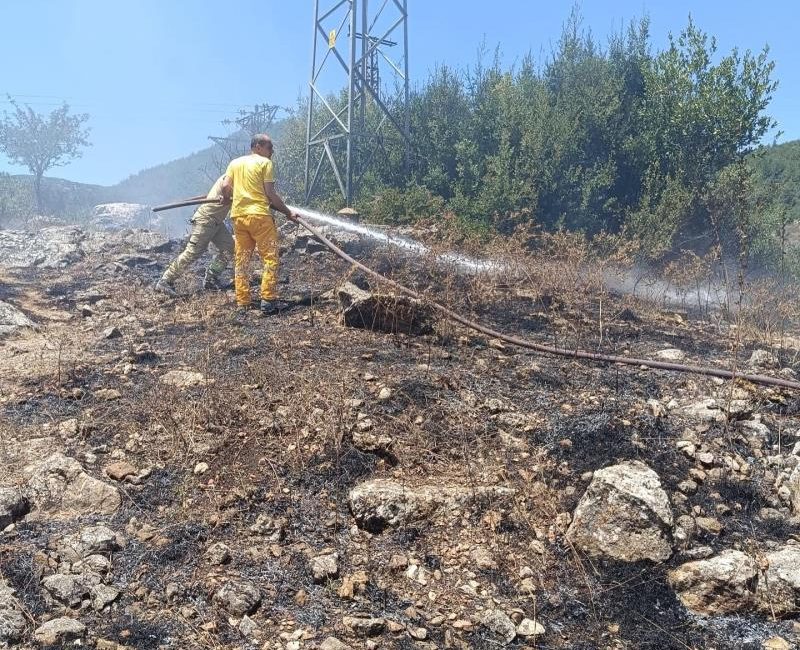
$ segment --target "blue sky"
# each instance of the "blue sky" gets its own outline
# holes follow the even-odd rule
[[[83,182],[112,184],[137,171],[208,146],[208,135],[224,135],[220,120],[234,116],[238,108],[262,102],[291,106],[306,89],[310,67],[313,0],[242,0],[224,3],[207,3],[194,0],[29,0],[3,3],[4,36],[0,43],[0,110],[8,108],[6,93],[44,113],[66,100],[76,112],[89,112],[93,146],[69,166],[53,170],[52,175]],[[800,3],[794,1],[686,0],[583,0],[579,5],[585,24],[599,40],[644,14],[651,18],[651,42],[656,49],[666,44],[668,32],[679,33],[690,14],[701,29],[716,37],[722,54],[734,47],[758,51],[768,43],[780,85],[770,109],[784,133],[781,140],[800,139],[800,38]],[[421,83],[438,63],[462,67],[475,61],[480,42],[500,47],[504,64],[511,64],[529,52],[540,58],[548,56],[574,3],[560,0],[495,0],[491,3],[460,0],[409,0],[411,82]],[[24,170],[10,166],[0,154],[0,170],[18,172]]]

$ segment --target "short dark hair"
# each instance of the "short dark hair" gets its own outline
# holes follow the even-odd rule
[[[257,145],[262,145],[272,144],[272,140],[268,135],[264,134],[254,134],[251,139],[251,149],[254,149]]]

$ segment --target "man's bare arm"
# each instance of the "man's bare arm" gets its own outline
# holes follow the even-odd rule
[[[231,177],[226,175],[223,180],[221,186],[222,202],[229,202],[232,200],[233,186],[233,182]]]
[[[276,191],[274,182],[265,182],[264,185],[265,193],[269,201],[271,207],[286,215],[287,218],[293,221],[296,220],[296,216],[294,212],[286,206],[283,200]]]

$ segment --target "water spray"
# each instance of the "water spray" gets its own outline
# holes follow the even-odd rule
[[[350,256],[323,235],[320,231],[308,222],[306,218],[317,218],[326,223],[331,223],[337,226],[344,223],[357,232],[364,227],[305,209],[286,206],[295,211],[297,222],[307,230],[337,256],[379,281],[410,297],[428,304],[447,318],[486,335],[516,346],[546,354],[595,362],[641,366],[648,368],[716,377],[729,380],[739,379],[758,384],[800,390],[800,382],[762,375],[746,374],[714,367],[688,365],[641,358],[595,353],[578,349],[569,349],[541,344],[495,330],[463,316],[378,273]],[[217,202],[217,199],[191,199],[183,202],[156,207],[153,212],[188,205]],[[420,244],[406,240],[401,240],[415,245],[428,252],[427,248]],[[399,241],[395,238],[391,239],[392,243]]]

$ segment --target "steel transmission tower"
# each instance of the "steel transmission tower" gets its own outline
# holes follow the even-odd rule
[[[410,135],[407,0],[314,0],[315,6],[312,63],[306,136],[305,179],[306,201],[313,194],[323,173],[332,171],[347,207],[351,205],[361,178],[382,146],[386,130],[393,129],[404,140],[406,167],[410,158]]]

